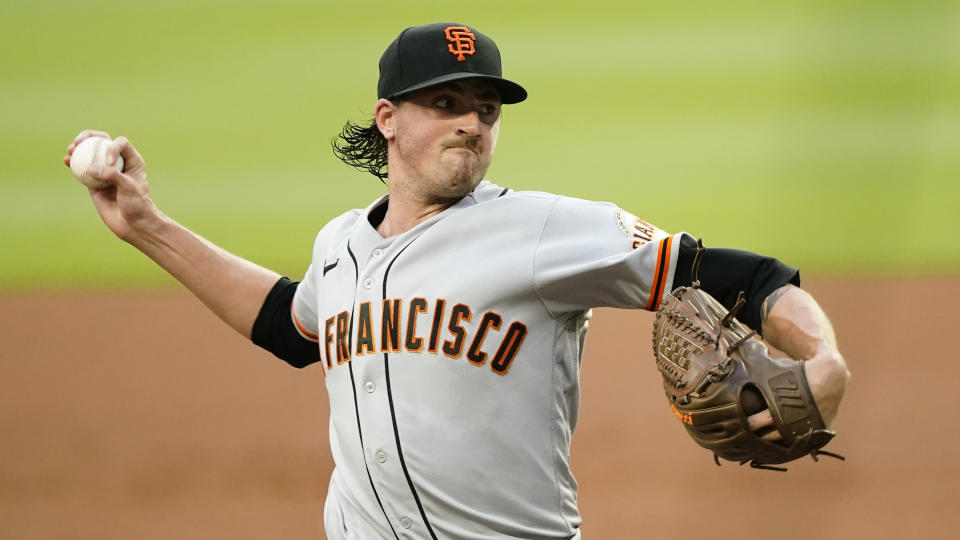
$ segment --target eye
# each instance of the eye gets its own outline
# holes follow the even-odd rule
[[[451,107],[451,102],[450,98],[443,96],[434,99],[434,106],[440,109],[447,109]]]
[[[480,105],[480,110],[481,114],[487,115],[491,115],[496,113],[497,107],[493,104],[489,103],[485,103]]]

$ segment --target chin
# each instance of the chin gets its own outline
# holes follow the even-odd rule
[[[441,183],[446,186],[451,190],[462,191],[464,195],[470,193],[479,183],[483,178],[486,172],[486,167],[479,167],[474,164],[463,164],[462,166],[449,169],[442,176],[447,179]]]
[[[462,177],[450,186],[456,186],[461,191],[464,196],[472,192],[482,180],[484,177],[485,170],[483,171],[473,171],[469,174]]]

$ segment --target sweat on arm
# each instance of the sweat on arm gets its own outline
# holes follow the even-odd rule
[[[299,283],[283,277],[276,283],[267,296],[254,324],[251,338],[254,343],[295,367],[301,368],[320,360],[318,343],[307,338],[298,331],[291,315],[291,305]]]
[[[733,307],[740,291],[744,292],[746,302],[736,318],[752,329],[761,332],[761,307],[764,300],[774,291],[787,284],[800,285],[799,271],[774,258],[734,249],[708,248],[703,254],[698,274],[702,289],[718,300],[729,310]],[[684,234],[680,243],[673,288],[691,285],[693,280],[692,271],[693,262],[697,251],[697,241],[691,236]]]

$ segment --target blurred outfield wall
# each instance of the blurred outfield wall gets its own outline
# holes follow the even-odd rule
[[[347,119],[362,120],[373,111],[379,54],[403,27],[441,19],[468,23],[495,38],[503,51],[505,75],[527,86],[530,100],[505,109],[498,154],[487,178],[514,189],[537,189],[614,202],[665,229],[690,231],[712,245],[736,246],[781,257],[811,275],[959,273],[960,243],[955,238],[960,156],[960,5],[955,2],[685,2],[674,7],[652,2],[543,2],[487,1],[480,3],[354,1],[87,1],[3,0],[0,11],[0,289],[169,286],[173,281],[131,248],[112,238],[61,161],[65,146],[87,126],[129,136],[147,160],[155,200],[166,213],[228,249],[298,279],[308,264],[313,236],[324,223],[347,208],[362,207],[385,190],[376,179],[343,166],[331,154],[328,143]]]

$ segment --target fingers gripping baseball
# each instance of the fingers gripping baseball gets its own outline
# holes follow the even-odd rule
[[[148,224],[149,220],[160,214],[150,197],[145,162],[139,153],[126,137],[119,136],[107,146],[103,165],[94,164],[86,171],[89,176],[107,185],[99,189],[89,188],[89,193],[96,209],[105,223],[112,232],[125,241],[132,241],[134,236]],[[68,148],[65,163],[69,166],[73,151],[83,140],[93,137],[111,138],[105,131],[85,130],[78,135]],[[114,166],[122,156],[123,170],[119,170]]]

